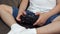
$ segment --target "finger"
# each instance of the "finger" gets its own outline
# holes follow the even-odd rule
[[[39,26],[42,26],[43,24],[41,22],[37,25]]]
[[[40,16],[34,24],[33,23],[34,26],[39,24],[37,23],[40,23]]]
[[[39,15],[41,13],[37,12],[36,11],[35,15]]]
[[[36,26],[34,25],[38,25],[39,21],[39,18],[33,25]]]
[[[16,19],[19,21],[21,21],[20,16],[19,14]]]
[[[26,14],[25,10],[24,12],[23,12],[25,16]]]
[[[38,24],[38,23],[37,22],[32,25],[34,26]]]

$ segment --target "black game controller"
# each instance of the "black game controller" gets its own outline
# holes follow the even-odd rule
[[[35,28],[39,26],[35,25],[37,26],[33,26],[34,22],[35,23],[39,16],[35,15],[35,13],[28,11],[26,11],[26,15],[20,17],[21,19],[21,23],[19,24],[27,28]]]

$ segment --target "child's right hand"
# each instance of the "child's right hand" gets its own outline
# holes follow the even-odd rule
[[[24,11],[19,11],[19,12],[16,18],[17,21],[21,21],[20,16],[22,15],[26,15],[26,12]]]
[[[39,17],[37,21],[33,24],[34,26],[37,25],[41,26],[44,25],[48,18],[49,18],[48,13],[39,13],[41,14],[37,13],[39,14]]]

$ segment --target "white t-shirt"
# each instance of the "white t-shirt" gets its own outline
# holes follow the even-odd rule
[[[56,5],[56,0],[30,0],[30,7],[29,5],[28,10],[34,12],[34,13],[39,12],[44,13],[42,12],[47,12],[54,8]]]

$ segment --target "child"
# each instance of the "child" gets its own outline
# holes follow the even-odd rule
[[[30,0],[30,5],[27,10],[26,10],[26,7],[28,2],[26,1],[26,5],[25,6],[21,6],[17,16],[18,15],[16,19],[19,21],[21,20],[20,17],[22,14],[27,14],[25,12],[25,10],[28,12],[28,11],[30,11],[36,14],[36,15],[40,15],[39,19],[33,25],[38,25],[40,26],[45,24],[46,25],[46,24],[49,24],[49,22],[52,22],[53,19],[57,17],[60,10],[59,9],[58,6],[59,6],[59,3],[58,0],[56,1],[56,0]],[[58,4],[57,6],[56,3]],[[22,7],[24,7],[23,9]],[[54,17],[54,18],[51,18]],[[53,15],[55,15],[53,16]],[[23,4],[23,3],[22,4]],[[57,15],[57,16],[56,15]],[[52,17],[51,17],[52,16]],[[45,23],[46,23],[46,24]]]
[[[36,15],[40,15],[39,19],[36,22],[36,23],[32,25],[40,25],[40,26],[43,25],[48,18],[52,19],[50,17],[54,15],[55,17],[51,22],[52,23],[45,26],[36,29],[34,27],[33,29],[27,29],[17,24],[16,21],[14,19],[11,15],[12,13],[14,13],[14,12],[12,12],[12,7],[9,6],[6,6],[6,5],[0,5],[0,17],[5,21],[6,24],[11,27],[11,31],[8,34],[45,34],[46,33],[46,34],[50,34],[50,33],[59,33],[60,30],[59,29],[60,29],[60,13],[59,12],[60,11],[60,0],[45,0],[45,1],[44,0],[30,0],[30,5],[27,10],[28,10],[36,14]],[[20,10],[19,9],[18,15],[16,19],[19,21],[21,20],[19,19],[21,15],[22,15],[27,13],[25,13],[25,10],[27,6],[28,0],[22,0],[22,2],[20,6]],[[37,3],[37,2],[40,2],[40,3]],[[56,17],[55,15],[57,15]],[[56,3],[58,3],[56,4]],[[7,10],[7,9],[9,9]],[[15,9],[15,10],[17,10]],[[16,11],[17,12],[17,11]],[[15,13],[16,14],[16,13]],[[59,14],[58,14],[59,13]],[[7,17],[8,16],[8,17]],[[48,29],[48,30],[47,30]]]

